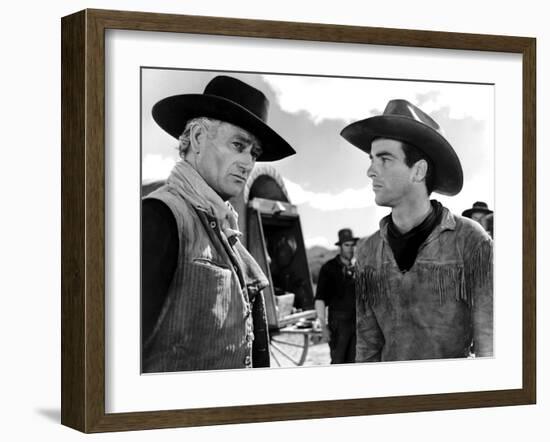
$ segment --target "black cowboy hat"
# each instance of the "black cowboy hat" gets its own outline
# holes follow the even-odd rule
[[[339,246],[344,243],[349,241],[353,241],[356,242],[360,239],[358,237],[354,237],[351,229],[347,228],[345,228],[338,231],[338,242],[335,243],[335,245]]]
[[[294,149],[280,136],[266,124],[269,102],[265,95],[259,90],[235,78],[227,76],[216,76],[206,86],[203,94],[187,94],[172,96],[162,99],[153,106],[152,115],[157,124],[173,137],[178,138],[183,132],[187,122],[191,119],[199,117],[207,117],[230,123],[248,131],[260,140],[263,152],[257,161],[272,161],[282,159],[295,153]]]
[[[460,161],[456,153],[450,144],[444,137],[438,124],[428,115],[420,109],[404,99],[398,99],[389,101],[382,115],[369,118],[352,123],[341,131],[341,136],[353,145],[370,154],[372,141],[377,138],[389,138],[411,144],[426,154],[431,160],[434,166],[433,177],[433,190],[445,195],[456,195],[461,191],[463,184],[463,173]]]
[[[471,218],[472,214],[476,212],[482,213],[485,214],[491,214],[494,212],[493,211],[489,209],[487,203],[479,201],[478,201],[473,204],[472,208],[466,210],[462,212],[462,216],[466,217]]]

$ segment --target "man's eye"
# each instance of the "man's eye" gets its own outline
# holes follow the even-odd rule
[[[234,147],[238,150],[240,151],[243,150],[244,146],[241,142],[236,141],[234,142],[233,143]]]

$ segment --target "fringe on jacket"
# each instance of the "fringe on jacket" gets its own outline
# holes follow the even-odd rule
[[[474,302],[472,294],[475,289],[482,288],[491,282],[493,277],[492,258],[493,250],[490,242],[482,242],[463,264],[433,264],[421,263],[422,271],[429,279],[428,285],[431,289],[432,293],[436,293],[441,304],[451,299],[458,301],[463,301],[472,307]],[[358,269],[356,281],[356,291],[366,304],[370,306],[377,305],[383,297],[387,297],[390,285],[388,265],[383,263],[380,270],[368,265]]]

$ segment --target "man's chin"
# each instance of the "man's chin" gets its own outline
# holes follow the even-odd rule
[[[227,197],[224,199],[228,199],[236,197],[242,193],[244,189],[244,184],[240,185],[235,185],[229,186],[225,189],[225,193]]]
[[[385,207],[391,207],[389,201],[381,197],[377,196],[375,198],[375,202],[378,206]]]

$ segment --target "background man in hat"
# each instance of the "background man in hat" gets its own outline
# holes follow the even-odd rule
[[[355,362],[356,331],[355,294],[355,261],[354,256],[355,248],[358,238],[353,236],[351,229],[346,228],[338,232],[338,242],[334,243],[339,247],[339,254],[324,264],[320,270],[315,299],[315,307],[317,314],[318,325],[323,332],[323,336],[329,343],[331,359],[331,364],[350,363]],[[328,322],[326,312],[328,306]]]
[[[489,234],[492,239],[493,235],[493,211],[489,209],[487,203],[480,201],[478,201],[473,204],[472,208],[466,210],[462,212],[462,216],[472,219],[480,224]]]
[[[269,366],[268,336],[262,289],[269,283],[259,266],[240,242],[236,213],[227,201],[241,192],[256,161],[270,161],[280,159],[295,153],[291,146],[266,124],[268,101],[262,92],[232,77],[218,76],[209,82],[203,94],[189,94],[168,97],[155,104],[152,111],[153,118],[164,130],[179,140],[180,161],[176,164],[164,185],[144,198],[142,205],[142,372],[225,369]]]
[[[404,100],[391,100],[382,115],[355,122],[343,129],[341,135],[352,144],[368,153],[371,159],[368,175],[372,180],[376,205],[391,207],[391,213],[380,221],[380,230],[358,243],[357,250],[358,281],[357,306],[357,362],[375,361],[457,358],[469,356],[473,340],[475,356],[491,356],[493,343],[492,240],[478,223],[452,213],[438,202],[428,198],[432,191],[452,196],[460,192],[463,182],[462,168],[454,149],[442,135],[436,122],[419,108]]]

